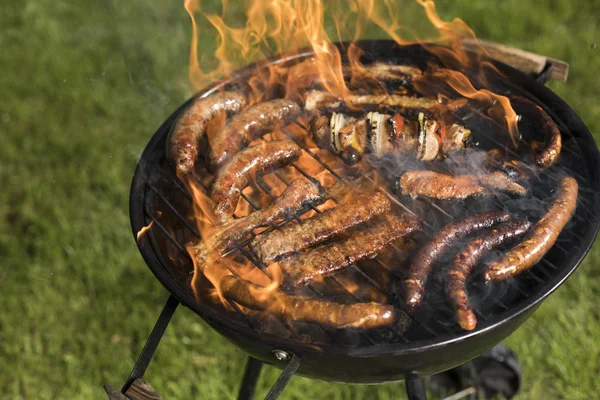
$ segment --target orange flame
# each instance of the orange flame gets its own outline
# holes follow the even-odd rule
[[[232,24],[229,16],[234,5],[222,0],[222,11],[220,15],[202,6],[199,0],[184,0],[184,6],[192,22],[192,37],[189,58],[189,80],[198,89],[246,65],[272,56],[298,50],[307,47],[312,50],[312,58],[292,66],[277,63],[255,73],[248,83],[252,92],[252,103],[269,96],[269,91],[282,88],[285,97],[292,98],[302,94],[302,89],[317,81],[323,88],[336,97],[344,98],[350,94],[346,78],[361,79],[360,73],[364,68],[361,62],[362,50],[351,43],[346,50],[350,72],[344,68],[340,52],[331,39],[354,42],[377,30],[401,45],[420,43],[438,57],[448,69],[431,68],[433,77],[440,79],[462,96],[486,104],[491,117],[506,122],[511,139],[516,146],[518,135],[517,117],[507,98],[484,89],[476,89],[467,76],[450,68],[482,65],[481,60],[465,50],[461,43],[464,38],[475,38],[473,31],[458,17],[447,23],[438,15],[433,0],[415,0],[413,4],[431,23],[434,34],[419,38],[413,29],[400,19],[405,16],[406,2],[387,0],[337,0],[326,2],[315,0],[253,0],[245,11],[246,20],[241,26]],[[198,290],[202,279],[208,279],[214,287],[208,297],[225,302],[219,290],[219,283],[222,277],[229,274],[235,274],[267,288],[266,292],[277,289],[282,279],[281,269],[276,263],[263,272],[245,259],[241,261],[232,256],[223,261],[220,254],[211,251],[212,241],[223,227],[216,225],[212,202],[194,176],[185,182],[194,200],[194,215],[202,241],[203,250],[198,244],[187,248],[194,260],[194,275],[192,283],[197,299],[202,296]],[[324,187],[330,187],[337,180],[332,174],[324,170],[306,153],[295,163],[310,175],[317,178]],[[198,39],[211,29],[217,32],[216,50],[209,60],[202,59],[210,52],[199,53],[199,48],[207,45]],[[270,196],[278,196],[286,187],[278,179],[265,177],[265,182],[272,187]],[[297,137],[306,137],[306,132],[300,125],[288,127],[285,134]],[[208,128],[208,140],[225,120],[224,114]],[[241,200],[237,210],[239,216],[253,211],[247,202]],[[290,181],[302,175],[291,167],[281,173]],[[276,131],[271,134],[272,139],[286,138],[283,133]],[[329,153],[322,156],[331,165],[335,164],[329,158]],[[263,205],[269,195],[257,201]],[[350,283],[348,287],[352,291],[359,290]],[[325,203],[320,209],[331,207],[330,203]],[[201,257],[195,257],[199,251],[204,251]],[[331,31],[327,27],[327,21],[331,21]],[[201,63],[209,66],[203,69]]]

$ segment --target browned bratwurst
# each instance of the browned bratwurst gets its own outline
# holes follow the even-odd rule
[[[241,111],[246,106],[247,102],[245,94],[237,92],[223,92],[196,99],[177,121],[174,127],[170,133],[167,142],[167,157],[175,164],[178,174],[182,175],[190,172],[193,168],[198,154],[198,150],[202,139],[204,136],[207,125],[215,116],[224,111],[234,113]]]
[[[398,317],[396,310],[392,306],[374,303],[342,304],[296,296],[286,294],[276,289],[269,291],[262,287],[229,275],[221,278],[220,285],[223,296],[247,308],[264,311],[283,319],[290,321],[308,321],[335,328],[355,328],[368,329],[380,327],[392,324]],[[401,314],[404,318],[406,324],[406,316]]]
[[[409,268],[407,279],[403,282],[406,308],[412,311],[416,309],[421,303],[425,286],[430,272],[434,263],[442,253],[459,240],[464,237],[482,229],[491,227],[499,223],[508,221],[511,218],[509,212],[488,212],[470,216],[462,220],[451,223],[447,225],[441,230],[434,234],[433,238],[421,248],[411,261]]]
[[[211,151],[209,157],[210,163],[213,168],[223,165],[233,157],[250,142],[266,132],[275,128],[279,125],[284,124],[298,117],[301,111],[300,107],[293,101],[285,99],[277,99],[259,103],[234,116],[216,135],[214,139],[211,143]]]
[[[341,204],[309,219],[303,221],[297,224],[287,224],[279,230],[273,231],[267,234],[257,236],[251,243],[251,248],[265,264],[287,254],[297,252],[322,242],[352,227],[363,223],[377,215],[388,212],[392,206],[390,201],[383,193],[375,193],[354,198],[346,204]]]
[[[532,142],[531,147],[535,162],[540,168],[546,168],[553,164],[558,158],[560,154],[562,145],[562,139],[560,131],[557,125],[551,117],[538,105],[526,98],[522,97],[511,97],[511,103],[524,104],[532,107],[535,111],[535,115],[542,127],[542,131],[549,136],[542,141],[546,144],[536,141]]]
[[[446,286],[447,295],[454,308],[460,326],[466,330],[474,330],[477,324],[477,320],[470,304],[466,290],[467,279],[472,270],[478,263],[483,256],[493,249],[497,248],[510,241],[524,235],[532,225],[527,221],[511,221],[491,230],[467,244],[465,248],[454,257],[449,270]]]
[[[300,157],[301,150],[294,142],[284,141],[273,141],[263,143],[246,149],[240,152],[226,165],[220,169],[211,187],[210,197],[214,204],[215,215],[219,223],[224,223],[231,220],[242,191],[257,175],[267,170],[276,169],[294,162]]]
[[[237,219],[232,220],[224,225],[217,228],[215,232],[203,241],[199,242],[192,247],[191,252],[192,257],[198,262],[203,263],[210,252],[214,252],[220,255],[235,242],[241,239],[256,228],[267,225],[280,218],[289,216],[299,212],[302,208],[308,204],[313,204],[321,201],[323,196],[320,195],[318,187],[306,178],[302,177],[292,181],[290,185],[286,189],[275,201],[265,208],[257,210],[247,216]]]
[[[420,227],[418,220],[409,214],[390,215],[382,222],[363,230],[358,230],[345,240],[316,248],[308,252],[291,255],[282,259],[279,265],[283,271],[286,278],[286,286],[297,288],[304,286],[315,280],[319,280],[359,261],[376,256],[380,252],[389,244],[403,236],[411,233]]]
[[[481,175],[472,175],[452,176],[426,170],[408,171],[401,176],[399,183],[402,194],[414,197],[427,197],[444,200],[453,199],[463,199],[473,196],[489,195],[494,193],[494,191],[504,191],[523,196],[528,192],[524,187],[514,182],[503,173],[497,172]]]
[[[536,224],[532,231],[525,240],[498,259],[489,264],[484,275],[484,280],[488,282],[502,280],[515,275],[532,267],[552,248],[560,233],[575,211],[578,194],[578,183],[573,177],[564,177],[560,182],[558,190],[550,208],[547,212]]]

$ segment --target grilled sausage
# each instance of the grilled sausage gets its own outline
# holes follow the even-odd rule
[[[538,221],[529,236],[522,242],[498,259],[490,263],[484,274],[484,279],[487,283],[502,280],[515,275],[532,267],[552,248],[560,233],[575,211],[578,194],[578,185],[576,179],[566,176],[560,181],[559,188],[555,198],[546,214]]]
[[[426,170],[408,171],[403,174],[400,179],[399,184],[402,194],[414,197],[427,197],[446,200],[451,199],[464,199],[468,197],[493,194],[494,191],[506,191],[521,196],[526,194],[527,190],[522,186],[512,181],[505,175],[499,172],[495,172],[481,175],[474,175],[452,176]]]
[[[263,143],[246,149],[238,153],[228,164],[221,168],[212,185],[210,196],[214,204],[215,215],[219,223],[223,223],[231,220],[242,191],[258,174],[287,165],[297,160],[300,156],[301,150],[296,144],[286,141],[274,141]]]
[[[193,246],[191,250],[192,257],[199,263],[204,263],[210,252],[214,252],[220,255],[226,250],[253,230],[259,227],[268,225],[277,219],[295,214],[308,204],[314,204],[321,201],[323,196],[320,195],[318,187],[313,183],[307,179],[302,177],[294,180],[278,198],[268,206],[262,209],[256,210],[247,216],[233,220],[223,226],[218,228],[216,232]]]
[[[392,206],[390,200],[382,193],[358,196],[347,204],[341,204],[309,219],[303,221],[297,224],[287,224],[279,230],[257,236],[251,243],[251,248],[265,264],[287,254],[297,252],[322,242],[344,231],[367,221],[377,215],[388,212]]]
[[[276,289],[271,291],[247,281],[228,275],[221,279],[220,286],[223,296],[253,310],[261,310],[288,321],[307,321],[334,328],[352,328],[371,329],[392,324],[398,317],[396,310],[392,306],[374,303],[342,304],[296,296],[286,294]]]
[[[251,141],[257,138],[262,134],[294,119],[300,114],[301,109],[296,103],[290,100],[282,99],[268,101],[259,103],[247,109],[231,118],[230,122],[218,132],[211,144],[211,152],[209,156],[210,163],[213,168],[223,165],[234,156]]]
[[[316,90],[312,90],[307,95],[305,99],[305,109],[310,110],[316,110],[325,108],[330,109],[337,109],[343,107],[347,104],[351,107],[356,106],[374,105],[398,107],[408,109],[426,109],[435,112],[460,108],[467,104],[467,99],[463,98],[452,100],[446,103],[442,103],[436,98],[422,98],[391,94],[377,95],[361,95],[355,94],[347,96],[344,99],[338,98],[327,92]]]
[[[407,214],[388,216],[385,221],[363,230],[359,230],[345,240],[316,248],[308,252],[293,255],[283,258],[279,264],[286,278],[286,285],[293,288],[298,288],[332,274],[361,260],[374,257],[388,245],[403,236],[409,234],[419,228],[420,225],[416,218]]]
[[[477,231],[493,226],[499,223],[508,221],[510,217],[509,212],[487,212],[470,216],[462,220],[451,223],[447,225],[433,236],[431,240],[423,246],[410,262],[407,278],[403,283],[406,308],[412,311],[416,309],[421,303],[425,286],[430,272],[434,263],[440,255],[458,240]]]
[[[167,156],[175,165],[179,175],[184,175],[190,172],[193,168],[198,154],[198,150],[202,139],[204,136],[207,125],[215,116],[224,111],[234,113],[240,112],[247,103],[246,97],[243,93],[233,92],[223,92],[196,99],[177,121],[174,127],[170,133],[167,142]]]
[[[493,249],[501,246],[512,240],[523,236],[529,229],[532,225],[527,221],[511,221],[495,228],[475,239],[466,245],[466,247],[455,256],[451,264],[448,274],[446,289],[447,295],[454,308],[460,326],[464,329],[469,331],[475,329],[477,324],[477,320],[470,304],[466,290],[466,285],[468,276],[483,256]]]
[[[558,158],[560,154],[562,145],[562,139],[560,131],[557,125],[549,115],[538,105],[525,97],[511,97],[511,103],[524,104],[530,106],[535,110],[535,115],[542,127],[542,129],[548,136],[544,141],[546,144],[536,141],[532,142],[531,147],[535,162],[540,168],[546,168],[553,164]]]

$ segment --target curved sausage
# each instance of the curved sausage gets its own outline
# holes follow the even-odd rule
[[[226,165],[220,169],[211,187],[210,197],[213,201],[215,214],[218,222],[223,223],[231,220],[242,191],[257,175],[267,170],[273,170],[289,164],[297,160],[301,154],[301,149],[295,143],[287,141],[274,141],[263,143],[246,149],[240,152]]]
[[[198,150],[202,139],[204,136],[207,125],[215,116],[224,111],[234,113],[240,112],[247,103],[246,96],[242,93],[229,91],[215,94],[205,97],[196,99],[177,121],[175,125],[169,134],[167,141],[167,156],[175,165],[179,174],[182,175],[189,173],[193,168],[198,154]]]
[[[223,296],[253,310],[261,310],[289,321],[308,321],[335,328],[353,328],[370,329],[389,325],[396,321],[399,316],[403,317],[405,328],[408,323],[407,315],[399,314],[392,306],[376,303],[343,304],[291,295],[286,294],[278,290],[269,290],[245,280],[229,275],[221,279],[220,286]]]
[[[212,169],[222,165],[234,156],[251,141],[259,137],[261,134],[274,129],[279,125],[288,123],[297,117],[301,111],[300,107],[295,102],[285,99],[278,99],[259,103],[234,116],[217,134],[211,144],[211,150],[209,158]]]
[[[446,286],[447,295],[454,308],[460,326],[466,330],[474,330],[477,324],[477,320],[470,304],[466,290],[467,279],[472,270],[483,256],[493,249],[499,247],[513,239],[523,236],[529,229],[532,225],[527,221],[512,221],[497,227],[482,235],[467,244],[465,248],[454,257],[449,270]]]
[[[511,102],[514,103],[526,104],[534,108],[537,118],[538,118],[543,130],[548,136],[548,138],[544,140],[546,144],[545,145],[540,142],[535,141],[531,143],[531,148],[536,164],[542,168],[546,168],[552,165],[558,158],[560,154],[562,145],[562,139],[560,131],[557,125],[549,115],[537,104],[526,98],[517,96],[511,98]]]
[[[484,274],[485,283],[502,280],[515,275],[532,267],[552,248],[560,233],[575,211],[578,194],[578,184],[574,178],[567,176],[560,181],[559,189],[548,211],[536,224],[529,236],[522,242],[498,259],[489,264]]]
[[[499,223],[508,221],[510,217],[509,212],[487,212],[470,216],[460,221],[454,222],[447,225],[441,230],[435,234],[431,240],[423,246],[411,261],[409,268],[407,279],[403,282],[406,308],[412,311],[416,309],[421,303],[426,282],[433,265],[439,256],[452,245],[462,238],[479,230],[493,226]]]

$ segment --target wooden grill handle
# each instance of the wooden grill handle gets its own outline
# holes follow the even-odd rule
[[[479,39],[465,38],[463,44],[467,50],[478,51],[478,48],[484,48],[492,59],[500,61],[537,78],[544,73],[547,68],[549,68],[547,79],[566,82],[568,77],[569,65],[567,62],[551,58],[541,55],[506,45]]]

